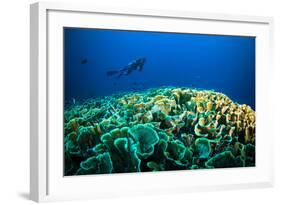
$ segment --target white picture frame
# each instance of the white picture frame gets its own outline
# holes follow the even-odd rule
[[[269,17],[248,16],[180,11],[165,11],[118,8],[98,8],[92,5],[65,3],[53,3],[40,2],[31,5],[30,20],[30,94],[30,117],[31,121],[30,134],[30,199],[38,202],[58,200],[89,199],[104,197],[124,196],[144,194],[175,193],[194,191],[214,190],[273,186],[273,135],[270,125],[272,114],[266,109],[269,105],[269,89],[272,69],[273,19]],[[63,163],[62,112],[63,93],[62,30],[66,26],[72,27],[119,28],[130,30],[139,30],[200,33],[211,34],[256,36],[256,108],[257,112],[256,153],[257,159],[255,168],[220,169],[185,171],[173,171],[157,173],[98,175],[86,176],[64,177],[62,170]]]

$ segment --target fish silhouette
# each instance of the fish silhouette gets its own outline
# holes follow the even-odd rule
[[[83,59],[79,62],[82,64],[87,64],[88,62],[89,61],[85,58],[86,59]]]

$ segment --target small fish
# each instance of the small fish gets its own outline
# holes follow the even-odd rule
[[[137,71],[142,71],[143,69],[144,64],[146,61],[146,59],[144,58],[139,58],[131,62],[123,68],[119,70],[110,70],[106,72],[106,75],[109,77],[117,75],[118,78],[122,76],[126,76],[131,74],[134,71],[139,70]]]
[[[75,98],[72,98],[72,101],[75,106],[76,102]]]
[[[82,64],[87,64],[88,62],[89,61],[85,58],[86,59],[83,59],[79,62]]]

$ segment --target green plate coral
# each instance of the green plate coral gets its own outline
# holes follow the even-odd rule
[[[240,105],[232,101],[224,94],[212,91],[185,88],[163,87],[165,88],[150,89],[144,92],[132,93],[123,93],[96,99],[89,99],[81,104],[65,107],[64,114],[64,172],[65,176],[75,175],[138,172],[174,170],[181,170],[255,166],[255,113],[248,105]]]

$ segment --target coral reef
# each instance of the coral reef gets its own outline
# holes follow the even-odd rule
[[[110,96],[87,100],[82,103],[65,107],[64,114],[64,175],[73,175],[99,174],[175,170],[202,169],[255,166],[255,113],[248,105],[240,105],[232,101],[224,94],[212,91],[170,87],[162,87],[140,92],[115,94]]]

